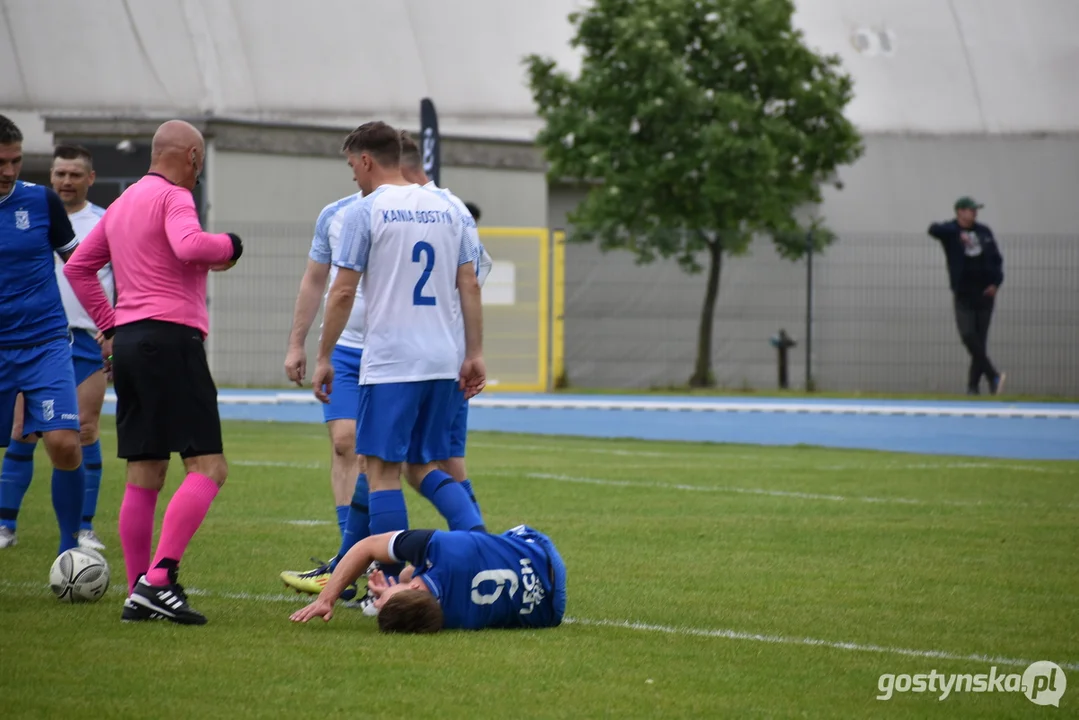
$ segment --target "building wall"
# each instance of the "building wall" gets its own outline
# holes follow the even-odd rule
[[[543,172],[519,170],[496,170],[484,168],[458,167],[443,167],[441,182],[463,200],[475,202],[481,208],[481,224],[488,227],[546,227],[547,221],[548,184]]]
[[[928,137],[868,136],[866,157],[842,173],[843,191],[829,189],[820,212],[840,235],[839,243],[814,261],[813,375],[821,389],[877,391],[963,391],[967,358],[956,336],[942,252],[924,232],[931,221],[949,218],[955,197],[969,193],[987,204],[980,218],[995,230],[1004,252],[1006,278],[990,335],[991,356],[1008,372],[1012,391],[1079,396],[1079,288],[1079,205],[1070,199],[1079,183],[1079,137]],[[638,268],[630,255],[570,244],[566,265],[566,370],[572,385],[646,387],[684,384],[692,370],[705,277],[686,275],[672,262]],[[802,386],[805,367],[806,262],[791,263],[778,257],[765,240],[757,242],[747,257],[729,259],[724,267],[715,323],[714,354],[717,382],[731,388],[776,386],[776,352],[767,341],[782,327],[798,342],[791,359],[791,384]],[[582,196],[580,190],[556,186],[550,193],[550,225],[559,227]]]

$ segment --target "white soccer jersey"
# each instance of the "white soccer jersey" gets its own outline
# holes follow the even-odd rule
[[[483,287],[493,265],[493,261],[480,240],[477,227],[471,214],[464,202],[446,188],[440,188],[432,182],[427,183],[424,187],[433,190],[454,204],[462,215],[466,226],[466,232],[471,232],[477,245],[479,252],[475,265],[479,286]],[[464,322],[458,295],[456,326],[456,334],[463,357],[466,347],[466,343]]]
[[[341,232],[345,210],[361,198],[363,193],[356,193],[328,205],[322,210],[317,221],[309,257],[316,262],[330,265],[329,281],[324,301],[327,297],[337,275],[338,267],[333,261],[339,257],[341,246]],[[358,286],[350,317],[337,343],[347,347],[363,349],[364,345],[365,315],[364,297],[361,288]]]
[[[98,329],[89,315],[79,302],[63,272],[64,261],[56,255],[55,260],[55,270],[62,300],[69,327],[86,330],[96,335]],[[83,209],[67,216],[80,243],[105,214],[105,209],[88,202]],[[106,264],[97,274],[107,297],[115,305],[115,286],[111,264]]]
[[[366,345],[360,371],[360,385],[458,378],[463,354],[457,339],[456,320],[459,310],[456,280],[458,265],[474,263],[479,255],[474,236],[466,231],[464,219],[454,205],[438,193],[415,184],[406,186],[384,185],[346,209],[340,258],[333,260],[336,265],[363,273],[361,281],[367,304]]]

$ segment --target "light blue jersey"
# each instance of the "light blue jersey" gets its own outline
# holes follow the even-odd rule
[[[479,255],[474,233],[466,232],[465,220],[455,206],[436,192],[414,185],[383,185],[346,209],[343,220],[340,257],[333,260],[334,265],[362,273],[361,285],[366,302],[365,346],[360,375],[360,385],[457,379],[463,357],[458,351],[455,322],[459,303],[456,290],[457,266],[474,263]]]
[[[346,210],[363,196],[360,192],[328,204],[321,212],[317,221],[309,256],[312,261],[330,266],[326,298],[338,272],[338,266],[333,262],[340,258],[341,246],[341,231]],[[336,344],[349,348],[360,349],[364,348],[365,316],[365,304],[361,287],[358,285],[350,317]]]

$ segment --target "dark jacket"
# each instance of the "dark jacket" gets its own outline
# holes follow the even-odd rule
[[[928,234],[940,241],[946,257],[951,290],[958,296],[980,296],[989,285],[1000,286],[1003,282],[1003,258],[991,231],[987,226],[977,223],[969,230],[963,230],[956,221],[931,224],[928,230]],[[968,235],[969,243],[964,243],[963,233]]]

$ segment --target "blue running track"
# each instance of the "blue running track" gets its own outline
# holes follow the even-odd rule
[[[608,438],[735,443],[758,445],[803,445],[960,456],[1052,460],[1079,460],[1079,404],[901,401],[655,396],[532,395],[485,393],[471,403],[469,430]],[[321,410],[309,391],[221,390],[219,397],[222,419],[322,423]],[[116,408],[110,391],[104,411],[112,414]]]

